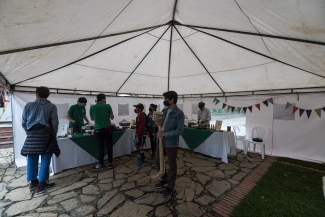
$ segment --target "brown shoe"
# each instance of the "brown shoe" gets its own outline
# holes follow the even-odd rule
[[[35,192],[36,196],[38,194],[44,193],[43,192],[50,189],[55,186],[55,183],[49,183],[51,184],[44,182],[40,182],[37,187]]]
[[[33,180],[30,182],[29,189],[31,191],[36,189],[39,183],[40,182],[36,179],[37,180]]]

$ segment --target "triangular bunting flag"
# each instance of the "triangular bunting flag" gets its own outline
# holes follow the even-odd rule
[[[264,103],[262,104],[265,104],[268,108],[268,101],[266,100],[262,102]]]
[[[240,113],[241,109],[241,107],[237,107],[238,113]]]
[[[325,107],[324,107],[322,109],[325,113]]]
[[[321,108],[317,109],[314,110],[319,117],[320,119],[321,117]]]
[[[306,110],[307,116],[308,118],[308,120],[311,114],[312,110]]]
[[[228,105],[224,103],[223,103],[223,105],[222,109],[223,109]]]
[[[247,107],[243,107],[244,113],[246,113]]]
[[[252,114],[252,106],[248,106],[248,108]]]
[[[233,113],[235,108],[235,107],[232,107],[231,109]]]
[[[260,103],[259,103],[255,105],[260,111]]]
[[[285,109],[289,108],[291,105],[288,101],[285,108]]]
[[[215,105],[219,103],[221,101],[216,98],[214,98],[213,103],[214,101]]]
[[[299,109],[299,111],[300,117],[301,117],[305,110],[303,109]]]
[[[233,106],[228,105],[228,109],[226,110],[228,110]]]
[[[293,110],[292,114],[294,114],[298,109],[298,107],[294,106],[293,105]]]
[[[267,101],[274,105],[273,98],[269,98]]]

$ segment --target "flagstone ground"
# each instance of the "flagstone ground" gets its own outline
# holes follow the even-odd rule
[[[12,149],[1,149],[0,154],[0,213],[2,217],[15,216],[51,217],[84,216],[89,217],[94,215],[101,216],[157,216],[162,217],[181,216],[204,216],[233,189],[256,167],[262,162],[261,155],[250,152],[246,157],[239,149],[236,156],[229,156],[229,163],[225,164],[220,160],[187,150],[179,149],[177,162],[178,166],[178,177],[176,183],[176,193],[169,199],[164,198],[161,194],[162,189],[154,189],[157,180],[151,180],[149,176],[157,173],[157,169],[151,167],[153,160],[149,159],[143,168],[137,170],[137,163],[138,153],[113,159],[116,166],[113,170],[107,170],[96,172],[91,170],[93,164],[68,170],[50,177],[50,182],[55,182],[56,186],[44,194],[36,195],[28,190],[26,178],[26,167],[15,168]],[[145,154],[149,157],[149,151]]]

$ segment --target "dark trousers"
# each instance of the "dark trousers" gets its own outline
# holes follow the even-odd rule
[[[169,189],[174,190],[175,183],[177,175],[177,157],[178,147],[164,147],[164,156],[167,156],[168,158],[168,162],[169,168],[168,172],[166,171],[164,175],[161,178],[162,181],[167,181],[167,182]],[[156,158],[156,162],[158,170],[159,172],[160,168],[160,166],[159,159],[160,161],[159,154],[159,148],[157,148]]]
[[[113,147],[112,135],[109,130],[103,128],[103,129],[96,130],[95,133],[97,141],[99,153],[99,164],[103,166],[104,162],[105,152],[105,143],[106,143],[108,159],[108,163],[112,163]]]
[[[150,139],[151,145],[152,155],[154,155],[156,151],[157,141],[156,143],[156,138],[155,134],[151,133],[150,134]]]

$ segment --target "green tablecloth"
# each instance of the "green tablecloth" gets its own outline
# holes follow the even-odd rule
[[[182,135],[183,138],[188,146],[190,150],[194,150],[196,148],[206,140],[209,136],[215,132],[211,130],[211,131],[203,129],[198,129],[186,127],[184,127],[184,131]]]
[[[98,148],[96,139],[95,135],[86,135],[74,134],[73,136],[69,138],[71,140],[80,147],[88,153],[97,159],[98,159]],[[123,131],[115,131],[113,134],[113,147],[124,133],[125,131],[125,130],[121,130]],[[106,145],[105,147],[105,156],[107,152],[107,150]]]

